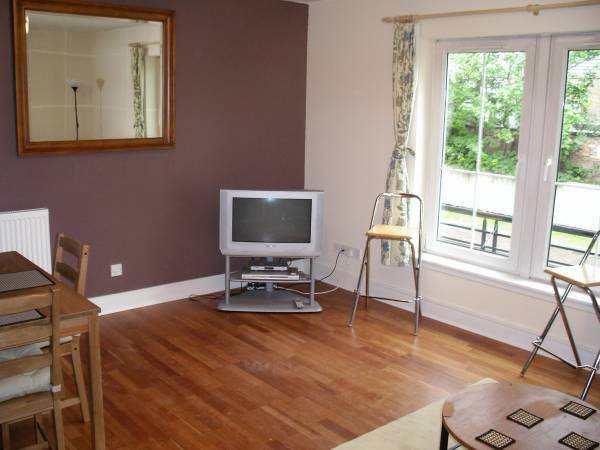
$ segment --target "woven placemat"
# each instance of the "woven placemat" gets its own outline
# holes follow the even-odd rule
[[[10,325],[38,319],[44,316],[36,310],[32,310],[14,314],[0,315],[0,326]]]
[[[532,428],[543,420],[543,419],[523,409],[519,409],[507,416],[507,420],[508,419],[519,424],[528,428]]]
[[[562,411],[584,420],[594,414],[596,410],[585,405],[572,401],[571,401],[560,409]]]
[[[558,442],[566,446],[575,450],[591,450],[597,448],[599,445],[599,443],[589,439],[574,432],[572,432],[560,439]]]
[[[480,441],[493,448],[500,450],[505,448],[515,443],[514,439],[497,431],[491,428],[490,430],[476,437],[476,440]]]
[[[26,271],[0,274],[0,293],[18,290],[51,285],[54,283],[39,271],[34,269]]]

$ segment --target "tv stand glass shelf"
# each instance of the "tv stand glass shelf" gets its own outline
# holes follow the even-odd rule
[[[231,259],[237,256],[225,256],[225,299],[218,304],[217,309],[222,311],[243,312],[288,313],[311,313],[323,311],[321,307],[315,299],[315,283],[313,267],[313,257],[305,257],[309,262],[309,273],[299,272],[299,279],[286,279],[281,276],[281,272],[273,271],[273,278],[266,277],[262,271],[260,277],[252,278],[251,271],[247,270],[231,272],[230,267]],[[236,295],[231,294],[231,282],[242,283],[265,283],[265,289],[246,291]],[[305,284],[309,286],[309,298],[295,292],[277,288],[277,286],[285,284]],[[248,256],[239,256],[246,258]]]

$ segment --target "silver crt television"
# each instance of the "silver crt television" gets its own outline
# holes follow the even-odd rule
[[[321,243],[323,200],[323,192],[306,190],[290,191],[244,190],[222,189],[220,193],[220,249],[223,255],[237,256],[278,257],[315,257],[321,254]]]

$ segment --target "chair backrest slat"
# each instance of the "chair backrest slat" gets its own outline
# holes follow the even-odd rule
[[[0,378],[5,378],[24,373],[52,366],[52,357],[50,353],[44,353],[35,355],[18,358],[0,362]]]
[[[65,280],[65,278],[69,281],[74,285],[76,285],[79,278],[79,274],[74,268],[63,262],[56,262],[54,273],[55,271],[55,275],[60,275],[61,279]]]
[[[53,270],[53,275],[62,279],[65,279],[71,283],[79,294],[84,295],[87,276],[88,260],[89,256],[90,246],[86,244],[82,244],[75,240],[66,236],[62,233],[58,233],[56,241]],[[64,252],[71,254],[77,261],[76,263],[77,267],[73,267],[65,261]]]
[[[79,242],[61,233],[59,245],[66,251],[77,257],[81,255],[83,245]]]

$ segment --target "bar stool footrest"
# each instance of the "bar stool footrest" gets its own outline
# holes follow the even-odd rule
[[[574,369],[587,369],[596,372],[598,372],[600,369],[599,367],[595,367],[588,364],[583,364],[579,365],[567,360],[553,352],[542,346],[538,339],[531,342],[537,348],[545,352]]]
[[[416,299],[415,298],[403,299],[396,299],[378,296],[375,296],[369,295],[368,298],[371,299],[388,301],[404,303],[411,304],[411,303],[415,303]],[[360,297],[365,298],[366,298],[366,296],[360,293]],[[421,298],[418,299],[421,300]]]

